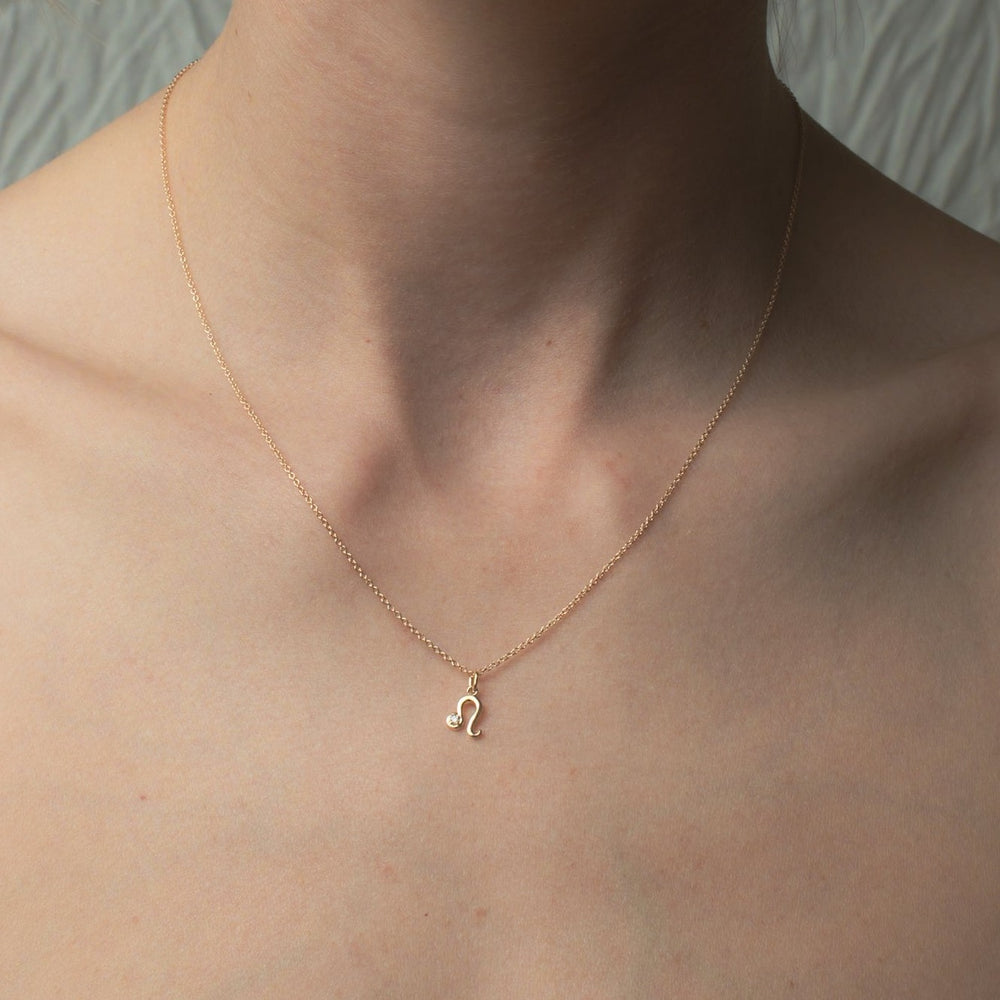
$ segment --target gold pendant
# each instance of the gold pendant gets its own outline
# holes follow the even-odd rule
[[[467,704],[472,705],[472,713],[468,720],[466,727],[466,734],[471,737],[477,737],[482,734],[482,730],[473,728],[481,709],[481,704],[478,698],[478,673],[474,672],[469,677],[467,693],[458,701],[455,713],[446,716],[446,724],[452,729],[457,730],[461,728],[465,721],[463,717],[463,706]]]

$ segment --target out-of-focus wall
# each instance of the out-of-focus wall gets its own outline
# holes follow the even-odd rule
[[[785,0],[791,22],[776,58],[787,65],[784,75],[804,107],[829,130],[868,161],[912,191],[970,225],[1000,240],[1000,2],[996,0]]]

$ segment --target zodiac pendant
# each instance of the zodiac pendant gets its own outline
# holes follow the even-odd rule
[[[469,737],[479,737],[483,730],[474,728],[476,720],[481,710],[481,704],[478,698],[478,673],[469,674],[467,694],[458,701],[456,711],[446,717],[446,723],[451,729],[459,730],[465,722],[463,715],[463,705],[472,705],[472,713],[469,717],[466,727],[466,732]]]

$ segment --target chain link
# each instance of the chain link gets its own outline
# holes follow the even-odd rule
[[[169,177],[167,147],[167,111],[170,98],[181,77],[193,66],[193,62],[179,71],[164,91],[159,116],[159,135],[162,181],[176,249],[191,297],[202,327],[216,359],[238,400],[289,479],[353,570],[383,606],[407,631],[446,663],[471,678],[489,673],[525,651],[566,618],[610,572],[644,534],[667,504],[725,412],[745,377],[755,356],[777,301],[797,210],[803,170],[806,132],[804,113],[793,95],[798,119],[798,155],[792,195],[775,275],[769,297],[749,348],[726,394],[666,489],[633,533],[572,599],[535,631],[499,656],[477,668],[467,667],[434,641],[399,610],[358,561],[300,479],[245,395],[223,353],[210,323],[194,278],[181,232],[176,205]]]

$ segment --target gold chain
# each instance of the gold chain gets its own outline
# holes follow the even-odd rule
[[[803,170],[806,128],[803,113],[796,100],[799,133],[798,156],[792,195],[775,276],[768,300],[749,349],[724,397],[666,489],[636,529],[613,555],[566,605],[527,637],[493,660],[475,669],[467,667],[430,638],[397,608],[356,559],[295,472],[245,395],[223,354],[209,321],[192,273],[182,236],[168,170],[166,121],[169,100],[179,80],[194,62],[180,70],[165,90],[160,109],[159,128],[162,180],[177,252],[198,317],[216,359],[237,398],[298,492],[354,571],[379,601],[411,634],[445,662],[470,678],[469,698],[474,694],[477,678],[495,669],[525,651],[568,616],[610,572],[647,530],[669,501],[726,410],[747,373],[766,329],[777,299],[796,214]]]

